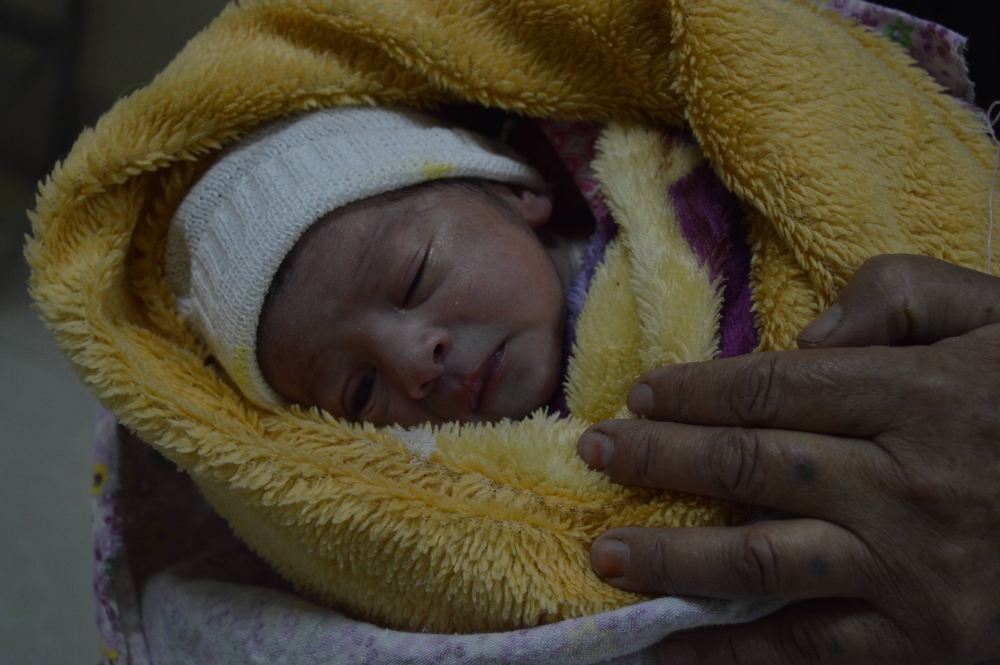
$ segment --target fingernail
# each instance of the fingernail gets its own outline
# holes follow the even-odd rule
[[[591,554],[592,566],[597,574],[606,578],[619,577],[624,575],[629,561],[629,548],[626,542],[610,538],[605,538],[597,541],[592,545]]]
[[[799,333],[798,338],[801,342],[812,345],[819,344],[829,336],[837,327],[841,321],[843,312],[840,303],[835,303],[812,321]]]
[[[578,454],[588,465],[593,470],[602,471],[610,464],[613,452],[614,445],[611,439],[602,433],[594,431],[587,431],[580,439],[578,443]]]
[[[654,398],[652,389],[648,384],[642,383],[637,383],[631,389],[628,395],[627,402],[628,407],[631,412],[638,416],[650,417],[653,413],[654,407]]]
[[[688,642],[681,640],[674,640],[661,643],[658,649],[658,655],[661,665],[696,665],[697,659],[697,655],[693,648]]]

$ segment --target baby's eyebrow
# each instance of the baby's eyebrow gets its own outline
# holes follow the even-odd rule
[[[371,223],[374,228],[372,232],[365,235],[359,248],[359,254],[354,270],[354,274],[367,274],[374,270],[382,271],[386,267],[377,261],[384,258],[386,248],[395,247],[394,241],[407,227],[406,221],[409,216],[409,206],[402,204],[405,202],[394,202],[373,211]]]

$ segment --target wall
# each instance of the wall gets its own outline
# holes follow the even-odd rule
[[[0,114],[0,143],[32,168],[23,169],[0,165],[0,537],[0,663],[39,665],[98,662],[100,656],[91,583],[93,560],[89,511],[94,401],[61,355],[29,305],[25,289],[27,270],[19,251],[28,226],[24,210],[31,205],[34,178],[49,170],[51,163],[42,163],[54,89],[52,70],[35,77],[16,105]],[[79,58],[78,102],[74,111],[73,136],[85,124],[92,124],[116,99],[150,80],[192,36],[224,7],[223,0],[92,0],[84,24],[83,40]],[[19,63],[30,61],[34,54],[25,45],[0,40],[0,87]],[[58,18],[62,0],[0,0],[0,8],[17,8],[46,18]]]

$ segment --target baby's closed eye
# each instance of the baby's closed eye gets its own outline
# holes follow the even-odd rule
[[[422,282],[430,251],[427,250],[422,253],[417,270],[409,285],[402,302],[402,308],[405,309],[415,302],[415,298],[418,289]]]
[[[376,370],[373,366],[363,377],[355,390],[353,397],[350,401],[352,406],[349,412],[352,420],[360,421],[371,402],[376,374]]]

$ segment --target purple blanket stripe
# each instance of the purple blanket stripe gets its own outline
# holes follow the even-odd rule
[[[751,250],[747,242],[742,209],[736,196],[727,190],[708,165],[703,163],[671,187],[669,192],[682,233],[688,244],[707,268],[712,280],[721,280],[723,300],[720,315],[720,334],[719,357],[731,357],[752,352],[759,342],[753,314],[750,281]]]
[[[598,267],[603,260],[606,248],[618,236],[618,229],[609,212],[596,219],[596,227],[581,258],[581,267],[577,272],[566,294],[567,308],[567,318],[565,343],[568,350],[572,348],[576,338],[575,334],[576,324],[583,308],[590,283]]]

